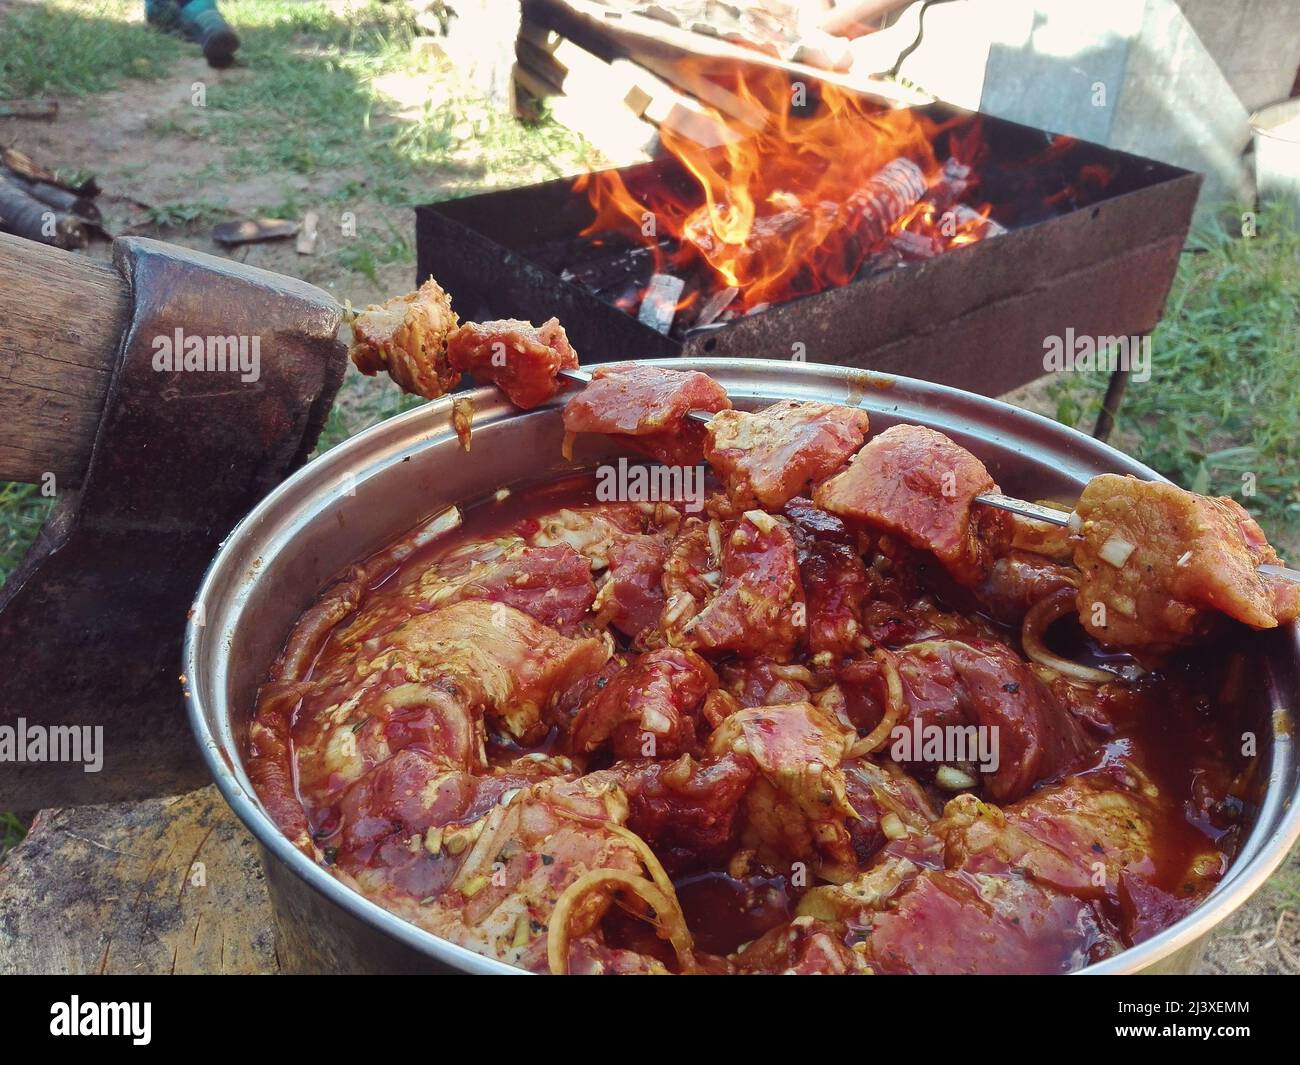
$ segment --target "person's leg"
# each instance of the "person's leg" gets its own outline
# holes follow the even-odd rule
[[[180,7],[180,25],[183,32],[191,39],[200,44],[208,61],[213,67],[229,66],[240,43],[239,37],[219,13],[215,0],[186,0]]]
[[[149,24],[164,30],[174,30],[179,28],[179,9],[178,0],[145,0],[145,7],[146,19]]]
[[[149,23],[161,29],[178,32],[200,45],[210,65],[220,68],[229,65],[240,44],[239,37],[219,13],[215,0],[145,0],[146,18]]]

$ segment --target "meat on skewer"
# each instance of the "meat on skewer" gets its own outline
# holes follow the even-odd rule
[[[974,587],[987,579],[1016,536],[1013,518],[1068,527],[1074,535],[1070,549],[1079,572],[1077,604],[1084,629],[1110,646],[1161,651],[1202,639],[1220,614],[1256,628],[1271,628],[1300,616],[1300,573],[1286,568],[1253,519],[1235,500],[1204,498],[1171,485],[1109,475],[1093,478],[1072,513],[1005,496],[977,458],[941,434],[920,426],[896,425],[861,447],[868,429],[867,414],[856,407],[786,401],[755,413],[732,411],[724,390],[704,374],[628,363],[584,371],[558,320],[537,327],[515,320],[459,325],[444,291],[431,278],[418,291],[368,309],[354,322],[353,360],[364,373],[384,368],[403,389],[433,398],[455,386],[465,371],[494,382],[525,410],[545,402],[561,391],[562,379],[587,386],[565,406],[566,454],[578,432],[609,434],[661,462],[687,465],[707,460],[722,477],[735,506],[779,508],[813,484],[814,503],[831,514],[893,536],[934,556],[958,584]]]

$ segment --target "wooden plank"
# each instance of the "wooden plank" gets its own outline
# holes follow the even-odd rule
[[[602,42],[607,49],[616,49],[626,57],[639,60],[647,56],[675,61],[687,56],[724,61],[723,65],[733,69],[737,64],[780,70],[794,77],[838,86],[888,106],[919,106],[933,102],[933,97],[897,83],[825,70],[800,63],[787,61],[749,48],[675,27],[661,21],[630,13],[614,12],[591,0],[524,0],[525,17],[535,25],[551,29],[593,51],[600,52]]]
[[[45,810],[38,815],[26,839],[0,863],[0,974],[261,974],[277,972],[271,907],[253,839],[212,785],[183,795],[128,803]]]
[[[78,484],[84,471],[105,398],[120,339],[127,326],[131,299],[127,282],[112,267],[75,254],[0,233],[0,270],[6,279],[0,290],[0,480],[40,483],[45,474],[54,473],[59,488]]]
[[[658,133],[655,126],[637,117],[620,102],[587,100],[580,97],[561,96],[550,99],[549,104],[552,115],[562,124],[581,135],[615,165],[625,165],[647,159],[658,147]]]
[[[768,112],[754,103],[743,99],[699,72],[690,61],[670,61],[658,56],[645,55],[638,57],[637,62],[668,82],[691,94],[710,106],[753,129],[762,130],[768,121]]]

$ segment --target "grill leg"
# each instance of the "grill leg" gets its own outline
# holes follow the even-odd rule
[[[1129,370],[1118,368],[1112,372],[1102,406],[1097,418],[1092,435],[1098,440],[1107,441],[1114,427],[1116,417],[1123,400],[1129,381]]]

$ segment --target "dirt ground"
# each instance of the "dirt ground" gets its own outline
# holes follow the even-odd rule
[[[219,174],[229,151],[220,144],[186,135],[178,130],[177,121],[202,122],[202,114],[189,104],[193,84],[250,77],[249,69],[213,71],[197,53],[176,63],[173,76],[163,82],[126,81],[122,88],[97,96],[62,101],[58,120],[50,123],[0,118],[0,142],[16,146],[47,165],[93,172],[104,191],[97,201],[112,234],[150,236],[301,278],[361,307],[410,287],[414,274],[413,257],[377,266],[378,281],[346,269],[331,253],[342,242],[340,216],[322,218],[316,255],[298,255],[291,239],[226,249],[209,238],[210,225],[158,225],[150,220],[150,209],[177,203],[216,202],[227,208],[231,217],[260,212],[292,192],[308,204],[352,183],[364,184],[368,176],[363,168],[343,169],[320,175],[269,173],[226,183]],[[413,215],[410,209],[368,204],[365,210],[366,224],[379,231],[390,223],[414,243]],[[87,253],[106,259],[111,256],[111,244],[96,240]],[[211,184],[195,186],[193,175],[217,171]],[[437,199],[442,186],[435,174],[430,182],[429,199]]]
[[[195,51],[178,60],[163,81],[128,81],[108,93],[62,100],[58,121],[47,123],[0,117],[0,143],[16,146],[48,166],[96,174],[103,193],[99,202],[111,233],[153,236],[259,267],[298,276],[359,307],[408,289],[414,280],[414,215],[408,206],[386,206],[366,196],[373,174],[363,158],[308,174],[267,166],[261,172],[230,178],[223,171],[233,155],[231,146],[203,136],[206,113],[191,103],[196,85],[236,85],[257,75],[250,66],[213,72]],[[1208,973],[1300,973],[1300,855],[1294,852],[1282,870],[1211,939],[1201,970]],[[215,204],[231,215],[254,214],[286,202],[323,205],[317,254],[298,255],[291,240],[224,250],[207,235],[214,218],[206,215],[199,221],[158,221],[178,204]],[[373,276],[348,267],[336,253],[344,241],[342,217],[346,210],[357,212],[367,230],[405,241],[405,251],[373,266]],[[351,429],[385,411],[368,403],[378,386],[350,371],[341,404],[356,413]],[[452,77],[446,72],[408,80],[401,88],[409,99],[393,98],[394,114],[417,99],[450,90],[437,79]],[[427,200],[469,188],[464,173],[452,167],[428,172]],[[577,162],[539,159],[533,173],[522,170],[509,175],[515,184],[547,177]],[[1042,389],[1032,386],[1010,397],[1020,404],[1051,413]],[[111,247],[100,241],[88,253],[106,259]],[[0,0],[0,20],[5,11],[27,0]],[[475,146],[470,135],[459,150],[472,155]]]

